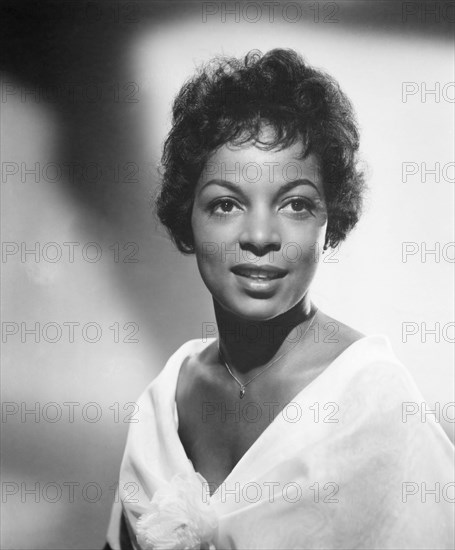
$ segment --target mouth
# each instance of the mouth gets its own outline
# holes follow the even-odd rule
[[[272,266],[255,266],[245,264],[241,265],[232,267],[232,272],[237,275],[259,282],[265,282],[277,279],[283,278],[288,272],[278,267]]]

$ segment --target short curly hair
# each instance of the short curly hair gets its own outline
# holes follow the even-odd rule
[[[163,180],[156,200],[157,214],[179,250],[186,254],[194,253],[194,246],[191,219],[195,187],[211,153],[226,143],[241,145],[258,138],[265,123],[274,129],[274,140],[267,143],[267,149],[284,149],[299,141],[303,145],[302,159],[313,153],[318,161],[326,198],[328,220],[325,246],[335,248],[356,224],[361,212],[364,187],[364,175],[358,164],[359,133],[352,105],[335,80],[327,74],[308,65],[293,49],[274,49],[263,55],[256,50],[250,51],[243,59],[218,57],[199,68],[195,76],[185,83],[174,101],[172,128],[164,144],[161,166]]]

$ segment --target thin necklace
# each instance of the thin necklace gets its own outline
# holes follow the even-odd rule
[[[242,400],[246,392],[246,386],[249,384],[259,376],[265,372],[287,353],[289,350],[286,351],[273,360],[261,371],[255,375],[249,380],[247,382],[243,383],[233,374],[229,366],[223,356],[220,348],[220,344],[218,340],[218,353],[220,361],[222,362],[231,376],[237,383],[240,387],[240,391],[239,396]],[[301,339],[302,341],[310,329],[315,319],[318,308],[316,308],[315,312],[312,319],[304,333]]]

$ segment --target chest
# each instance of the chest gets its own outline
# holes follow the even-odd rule
[[[197,400],[189,404],[177,403],[179,414],[179,437],[187,455],[192,462],[195,469],[210,483],[214,490],[225,480],[239,461],[270,425],[276,415],[276,411],[268,404],[250,399],[247,394],[243,399],[228,397],[224,399],[217,399],[213,394],[209,400]]]
[[[227,379],[221,384],[203,380],[186,390],[177,391],[176,398],[179,421],[179,437],[187,455],[196,471],[203,475],[210,485],[211,493],[226,479],[236,465],[254,444],[260,443],[258,440],[271,424],[282,411],[310,381],[301,377],[288,379],[280,384],[271,384],[266,380],[256,383],[254,387],[247,387],[244,397],[239,399],[239,386]]]

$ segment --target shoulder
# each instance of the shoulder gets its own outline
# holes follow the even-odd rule
[[[157,374],[151,380],[144,389],[138,399],[138,403],[147,400],[158,398],[162,393],[167,394],[167,389],[174,387],[181,372],[186,370],[188,364],[193,365],[198,363],[194,358],[204,354],[204,350],[216,339],[212,338],[207,340],[197,339],[192,339],[187,341],[182,344],[171,354]]]
[[[182,350],[182,353],[178,360],[180,364],[176,366],[178,372],[177,395],[178,401],[183,398],[192,394],[193,390],[213,383],[215,379],[213,366],[216,362],[218,350],[215,337],[204,342],[199,339],[191,340],[183,345],[178,351]]]
[[[320,331],[328,338],[329,332],[334,340],[338,340],[341,346],[347,347],[356,341],[365,337],[366,335],[359,331],[326,314],[319,310],[317,324]]]
[[[400,360],[395,353],[388,337],[383,334],[375,334],[365,335],[347,327],[348,331],[341,325],[338,348],[335,353],[333,373],[335,377],[340,394],[340,398],[346,401],[345,405],[361,405],[359,413],[368,411],[376,413],[381,409],[381,416],[384,420],[387,411],[393,414],[395,421],[398,421],[398,414],[406,402],[419,402],[424,400],[422,395],[410,371]]]
[[[361,388],[371,394],[381,395],[381,390],[390,390],[394,385],[394,395],[399,394],[403,397],[411,394],[417,398],[420,394],[408,369],[403,365],[394,352],[388,337],[382,334],[375,334],[367,335],[321,312],[318,322],[316,338],[319,345],[315,347],[321,358],[329,364],[337,363],[336,371],[348,381],[349,391],[353,392]]]
[[[358,341],[365,338],[365,334],[335,319],[319,310],[317,318],[311,330],[311,334],[313,339],[314,359],[315,363],[323,366],[327,366],[331,364],[349,348]]]
[[[197,357],[198,361],[207,356],[208,349],[212,349],[215,341],[214,337],[209,339],[192,339],[185,342],[174,351],[165,364],[159,375],[160,376],[165,376],[169,371],[182,370],[188,362],[193,363]]]

